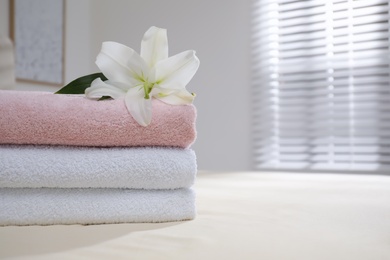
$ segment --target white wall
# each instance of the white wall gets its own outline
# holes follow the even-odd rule
[[[170,56],[188,49],[195,49],[201,62],[200,69],[188,86],[189,91],[197,93],[195,104],[198,109],[198,118],[197,122],[198,136],[197,142],[193,147],[197,153],[199,170],[250,170],[250,92],[249,71],[250,55],[249,50],[250,0],[235,1],[213,0],[199,0],[195,1],[185,0],[166,0],[162,1],[142,0],[93,0],[67,0],[66,29],[66,78],[67,82],[79,76],[98,70],[93,63],[100,48],[101,42],[109,40],[120,42],[139,51],[142,35],[152,25],[168,29]],[[18,85],[19,89],[34,89],[48,90],[48,88],[26,85]],[[3,7],[6,0],[0,0],[0,11]]]
[[[0,36],[8,36],[9,34],[9,0],[0,0]]]

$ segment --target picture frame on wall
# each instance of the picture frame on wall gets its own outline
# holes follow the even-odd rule
[[[65,0],[10,0],[10,35],[15,47],[15,76],[18,81],[22,81],[59,86],[64,84],[65,44]]]

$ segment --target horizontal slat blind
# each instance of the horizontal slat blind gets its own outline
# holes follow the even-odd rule
[[[389,0],[315,0],[311,1],[281,0],[256,0],[254,4],[254,11],[252,31],[254,104],[254,153],[256,169],[276,169],[378,171],[390,171],[390,75],[389,62],[390,58],[389,45]]]

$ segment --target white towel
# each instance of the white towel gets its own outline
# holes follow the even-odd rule
[[[165,190],[142,190],[120,189],[63,189],[43,188],[39,189],[21,188],[2,188],[0,191],[0,225],[42,225],[65,224],[91,224],[145,222],[160,222],[189,220],[195,218],[195,196],[193,190],[189,189]]]
[[[197,170],[196,157],[194,151],[189,149],[148,147],[136,148],[109,148],[58,146],[3,145],[0,148],[0,188],[38,188],[42,187],[57,188],[122,188],[145,189],[166,189],[187,188],[193,185]]]

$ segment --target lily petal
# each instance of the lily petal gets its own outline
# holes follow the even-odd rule
[[[115,99],[117,99],[125,96],[126,92],[122,89],[115,86],[102,81],[100,78],[96,78],[91,84],[91,86],[86,89],[85,92],[86,97],[89,98],[93,99],[100,98],[103,96],[109,96]]]
[[[131,84],[137,84],[141,78],[149,70],[144,60],[132,49],[124,45],[114,42],[103,42],[101,50],[97,57],[96,62],[97,65],[101,71],[109,80],[113,81],[126,83]]]
[[[168,44],[167,31],[168,30],[152,26],[144,35],[141,44],[141,50],[140,55],[146,62],[151,69],[158,61],[163,60],[168,58]]]
[[[154,93],[154,97],[164,102],[165,103],[173,105],[181,105],[190,104],[194,101],[195,95],[191,93],[184,89],[184,90],[164,91],[159,92],[155,94]]]
[[[128,110],[134,119],[142,126],[147,126],[151,123],[152,115],[152,100],[151,98],[147,99],[144,98],[144,89],[141,87],[132,87],[127,93],[125,99],[126,106]]]
[[[186,51],[168,58],[158,62],[155,67],[155,75],[157,84],[162,88],[173,89],[171,88],[179,89],[184,88],[192,78],[196,72],[199,66],[199,60],[195,54],[195,51]]]

